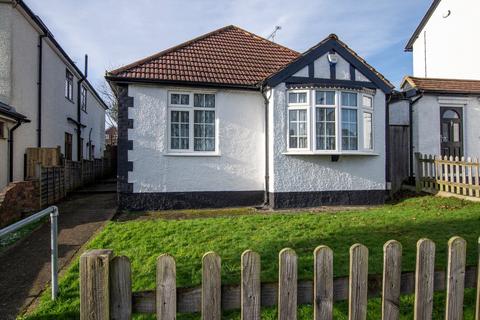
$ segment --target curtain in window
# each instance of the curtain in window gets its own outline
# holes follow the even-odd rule
[[[289,148],[295,148],[304,149],[308,147],[307,142],[307,110],[289,110]]]
[[[336,150],[336,144],[335,142],[336,138],[335,127],[336,123],[335,118],[335,108],[316,107],[316,146],[317,150]]]
[[[201,110],[194,110],[194,151],[215,151],[215,111]]]
[[[189,111],[171,111],[171,149],[178,149],[182,150],[189,149]]]
[[[358,141],[357,124],[357,110],[351,109],[342,108],[342,150],[357,150],[358,148],[357,139]]]

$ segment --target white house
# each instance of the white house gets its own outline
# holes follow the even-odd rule
[[[413,52],[413,76],[406,76],[401,85],[403,93],[402,100],[394,103],[390,106],[391,112],[397,115],[410,113],[411,141],[411,175],[415,168],[413,154],[417,152],[434,155],[466,157],[480,157],[480,130],[478,126],[480,119],[480,64],[477,58],[477,53],[480,49],[480,45],[476,39],[480,24],[478,17],[480,2],[473,0],[435,0],[408,42],[404,50]]]
[[[78,67],[66,53],[38,16],[33,13],[23,1],[15,0],[0,0],[0,102],[7,108],[13,109],[30,121],[19,126],[12,134],[13,140],[8,149],[2,146],[7,141],[0,141],[0,153],[5,160],[0,160],[0,190],[9,181],[24,179],[24,159],[25,149],[29,147],[60,147],[66,158],[76,160],[82,158],[101,157],[104,148],[105,116],[106,105]],[[0,118],[0,127],[11,128],[10,124]]]
[[[330,204],[370,204],[384,202],[387,187],[386,166],[386,96],[394,88],[389,82],[335,36],[331,35],[307,51],[301,54],[234,26],[227,26],[119,69],[109,72],[106,77],[120,92],[118,140],[118,186],[120,208],[133,210],[258,205],[264,204],[276,208],[314,206]]]

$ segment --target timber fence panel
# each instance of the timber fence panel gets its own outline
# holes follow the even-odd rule
[[[297,262],[298,260],[295,251],[289,248],[286,248],[279,252],[279,275],[278,298],[278,320],[297,320]]]
[[[428,239],[420,239],[417,243],[416,269],[415,282],[415,293],[414,320],[429,320],[432,318],[433,304],[434,280],[435,245],[434,242]]]
[[[164,254],[160,256],[157,260],[156,306],[156,315],[158,320],[172,320],[176,319],[177,308],[176,289],[176,264],[174,259],[172,256]]]
[[[466,251],[466,241],[460,237],[454,237],[449,240],[448,245],[447,282],[447,289],[446,311],[445,320],[459,320],[463,319],[463,305],[465,281]]]
[[[313,302],[314,309],[314,320],[333,320],[333,252],[328,246],[318,246],[314,252],[314,304]]]
[[[356,244],[350,247],[350,264],[349,287],[349,320],[365,320],[367,313],[367,303],[368,281],[368,249],[364,246],[360,244]]]
[[[110,315],[111,319],[120,320],[130,320],[132,315],[132,291],[131,268],[130,260],[124,256],[113,257],[110,263],[110,273],[109,277],[110,295]]]
[[[242,320],[261,319],[261,308],[278,306],[278,319],[297,319],[297,304],[312,304],[314,320],[332,319],[333,301],[349,300],[348,319],[367,319],[367,298],[382,296],[382,320],[399,320],[400,294],[415,294],[414,319],[432,319],[434,291],[446,291],[445,310],[445,320],[463,319],[464,289],[478,287],[476,313],[477,320],[480,312],[480,279],[476,276],[480,270],[475,266],[465,266],[466,256],[466,241],[459,237],[452,237],[448,243],[448,261],[447,270],[434,271],[435,257],[435,245],[431,240],[422,239],[417,242],[416,272],[401,273],[402,247],[398,241],[390,240],[383,246],[384,262],[382,275],[368,275],[368,249],[359,243],[350,247],[350,271],[348,276],[333,278],[333,251],[325,246],[318,246],[314,252],[314,271],[313,280],[298,280],[298,258],[294,250],[286,248],[279,252],[278,283],[260,283],[261,268],[259,254],[247,249],[241,256],[241,283],[221,286],[221,258],[215,252],[207,252],[202,259],[202,286],[192,288],[176,288],[176,263],[171,255],[161,255],[157,260],[157,273],[155,290],[132,293],[132,278],[130,261],[125,257],[113,257],[112,250],[94,250],[84,253],[80,259],[80,319],[131,319],[133,313],[156,314],[157,319],[175,320],[177,312],[185,313],[201,312],[203,319],[222,319],[222,310],[240,310]]]
[[[400,305],[401,274],[402,247],[400,243],[394,240],[386,242],[383,248],[384,252],[384,262],[382,288],[382,320],[395,320],[399,319]]]
[[[261,268],[260,254],[247,249],[241,256],[241,320],[260,320],[261,288],[261,282],[260,278]]]
[[[215,252],[207,252],[202,259],[202,319],[221,320],[221,259]]]

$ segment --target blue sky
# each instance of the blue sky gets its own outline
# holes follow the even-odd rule
[[[102,82],[105,71],[121,66],[226,25],[233,24],[264,37],[268,36],[277,24],[283,28],[278,32],[275,41],[292,49],[303,52],[320,41],[331,33],[335,33],[352,48],[397,86],[405,74],[411,74],[411,53],[405,53],[403,48],[431,3],[431,0],[317,0],[275,1],[241,0],[234,1],[224,0],[185,1],[173,0],[25,0],[34,12],[39,15],[74,61],[83,69],[83,57],[86,52],[89,56],[89,78],[96,87]]]

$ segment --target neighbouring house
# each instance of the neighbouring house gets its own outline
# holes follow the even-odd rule
[[[117,127],[113,126],[110,126],[105,132],[105,140],[106,138],[105,144],[108,145],[114,146],[117,145],[118,136],[118,132]]]
[[[300,207],[339,204],[372,204],[384,202],[388,185],[386,165],[386,96],[393,90],[393,85],[335,35],[331,35],[302,54],[272,42],[235,26],[227,26],[108,73],[105,77],[119,93],[118,146],[118,188],[120,208],[131,210],[264,205],[275,208]]]
[[[24,155],[27,147],[60,147],[65,158],[75,160],[93,157],[98,158],[102,156],[105,142],[105,115],[106,105],[82,72],[67,54],[37,15],[22,0],[0,0],[0,102],[23,116],[31,122],[20,125],[13,133],[10,120],[4,128],[4,134],[9,135],[9,130],[14,137],[9,150],[14,153],[6,158],[8,163],[4,165],[3,145],[5,141],[0,141],[2,149],[1,154],[0,189],[4,187],[8,181],[24,180]],[[3,170],[3,167],[11,167],[13,174],[9,176],[9,170]]]
[[[390,107],[392,119],[408,115],[411,139],[410,156],[410,175],[414,176],[415,166],[414,152],[419,152],[424,154],[465,157],[480,157],[480,130],[477,124],[480,120],[480,65],[476,56],[480,48],[478,41],[473,41],[480,26],[478,15],[480,8],[480,2],[461,0],[434,0],[419,25],[406,45],[405,51],[412,52],[413,62],[413,76],[405,77],[401,85],[402,93]]]
[[[8,184],[8,181],[13,177],[13,155],[12,150],[14,143],[15,134],[16,129],[23,124],[31,122],[24,115],[19,113],[12,107],[0,102],[0,173],[0,187]]]

